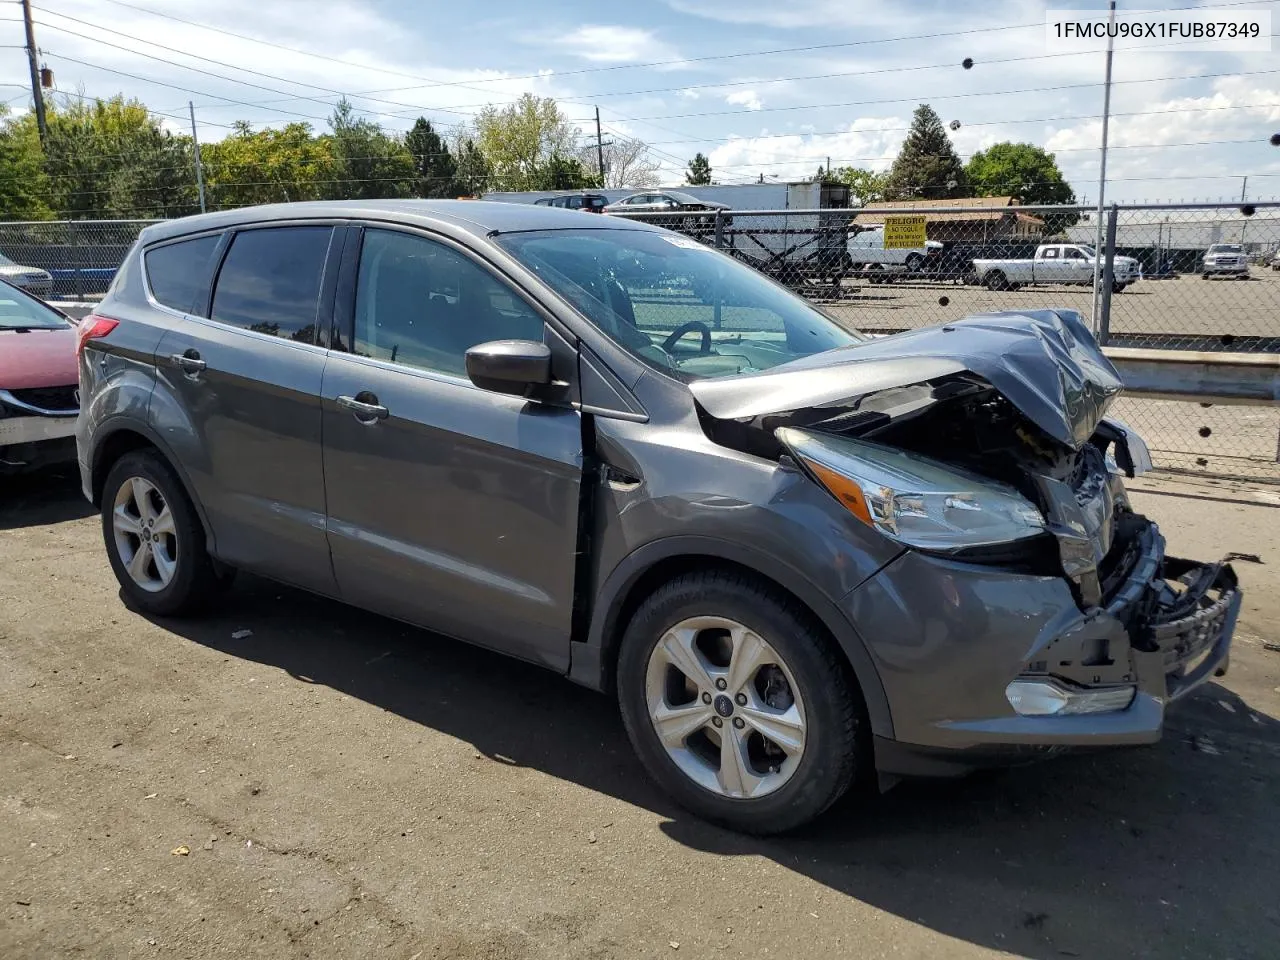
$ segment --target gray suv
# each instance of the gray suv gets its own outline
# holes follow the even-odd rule
[[[1241,595],[1230,567],[1168,558],[1156,526],[1132,510],[1121,478],[1150,466],[1144,444],[1105,414],[1121,382],[1075,313],[997,313],[869,341],[753,270],[695,240],[641,223],[526,205],[444,200],[267,205],[148,226],[95,314],[80,324],[78,453],[85,495],[100,508],[107,553],[126,601],[150,615],[188,615],[208,606],[240,568],[533,662],[618,697],[626,729],[646,769],[679,802],[704,817],[750,833],[785,831],[818,816],[853,785],[908,775],[947,775],[1078,746],[1148,743],[1159,739],[1166,705],[1225,667]]]

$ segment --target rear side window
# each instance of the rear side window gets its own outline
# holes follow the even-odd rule
[[[333,230],[329,225],[256,229],[240,232],[234,238],[218,276],[211,312],[211,319],[250,330],[306,343],[314,343],[324,267]]]
[[[220,237],[215,234],[153,248],[145,253],[144,258],[147,279],[154,299],[164,306],[186,313],[197,311],[196,299],[204,294],[207,289],[211,259]]]

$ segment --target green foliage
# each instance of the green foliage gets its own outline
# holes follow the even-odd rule
[[[412,185],[413,196],[421,198],[455,198],[466,192],[466,187],[459,184],[457,176],[457,165],[447,145],[428,120],[420,116],[406,136],[405,145],[412,159],[416,176]]]
[[[879,174],[866,169],[853,167],[838,167],[831,176],[832,181],[850,186],[850,201],[852,205],[863,205],[884,200],[886,194],[887,174]]]
[[[487,106],[476,115],[474,121],[477,145],[486,159],[492,178],[491,188],[505,190],[536,190],[551,175],[543,168],[554,163],[561,174],[566,170],[567,158],[573,157],[579,132],[564,115],[553,98],[542,98],[526,93],[517,101],[501,108]]]
[[[418,176],[413,157],[402,141],[383,132],[377,124],[367,119],[357,119],[349,102],[343,97],[329,120],[332,131],[330,139],[334,165],[334,181],[326,192],[327,199],[369,199],[407,197],[413,195],[413,188]]]
[[[964,169],[936,112],[926,104],[921,104],[915,110],[911,127],[899,153],[888,174],[885,192],[888,200],[956,198],[968,195],[968,185]]]
[[[457,179],[461,189],[465,195],[477,196],[488,188],[492,175],[488,160],[473,139],[464,136],[459,138],[455,148]]]
[[[579,190],[598,186],[599,178],[595,173],[587,171],[580,160],[575,157],[566,157],[556,152],[546,162],[536,167],[530,179],[530,190]]]
[[[49,182],[43,168],[43,160],[34,122],[27,123],[9,118],[8,107],[0,107],[0,200],[0,217],[7,219],[30,220],[50,218],[51,213],[48,203]]]
[[[712,170],[708,159],[703,153],[698,152],[688,165],[686,180],[689,185],[711,185]]]
[[[1076,200],[1073,190],[1058,168],[1054,155],[1032,144],[1005,142],[994,145],[973,155],[965,167],[966,176],[978,196],[1012,196],[1023,204],[1074,204]]]
[[[254,133],[247,123],[237,123],[232,134],[220,141],[201,146],[210,206],[227,208],[261,203],[324,199],[330,195],[337,172],[331,138],[316,138],[307,123],[292,123],[281,129],[265,129]]]

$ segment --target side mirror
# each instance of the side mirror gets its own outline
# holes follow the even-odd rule
[[[525,395],[531,387],[551,384],[551,351],[545,343],[525,340],[499,340],[479,344],[468,349],[465,355],[465,369],[470,380],[480,388],[504,394]]]

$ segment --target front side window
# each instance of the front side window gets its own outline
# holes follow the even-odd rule
[[[497,237],[495,241],[543,279],[555,291],[618,344],[649,365],[684,380],[755,372],[861,340],[803,300],[741,263],[685,236],[656,231],[570,229],[516,233]]]
[[[370,229],[365,232],[360,259],[355,308],[354,350],[356,354],[458,376],[465,376],[465,350],[480,343],[504,339],[543,340],[544,324],[538,313],[487,270],[449,246],[421,236],[382,229]]]
[[[329,226],[294,226],[246,230],[236,234],[217,277],[211,312],[211,319],[249,330],[306,343],[314,343],[324,269],[333,229]]]
[[[63,316],[37,299],[6,283],[0,283],[0,331],[25,330],[53,330],[66,329],[72,326]]]
[[[204,310],[204,304],[196,304],[196,298],[207,292],[211,259],[220,238],[216,234],[164,245],[148,250],[144,257],[147,278],[153,297],[158,303],[175,310],[186,313]]]

